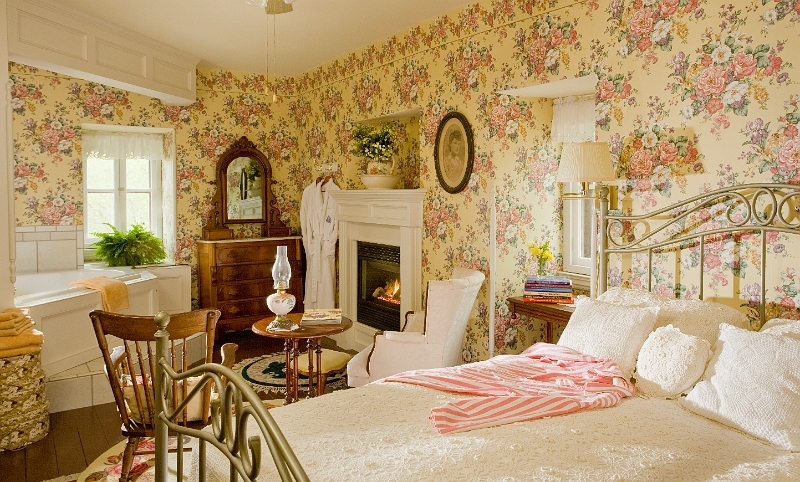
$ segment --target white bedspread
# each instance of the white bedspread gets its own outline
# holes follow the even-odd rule
[[[737,481],[800,481],[800,454],[782,451],[739,432],[686,411],[672,401],[627,398],[614,407],[440,436],[429,421],[430,408],[461,397],[412,385],[392,383],[375,383],[360,388],[341,391],[271,410],[312,481],[459,481],[607,481],[611,480],[684,481],[726,480]],[[209,481],[228,481],[228,462],[212,447],[208,448]],[[263,456],[261,481],[279,480],[266,445],[262,445]],[[258,433],[257,427],[251,423],[250,434]]]

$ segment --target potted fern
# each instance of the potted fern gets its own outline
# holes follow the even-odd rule
[[[167,257],[162,240],[158,238],[151,232],[146,230],[143,224],[134,224],[129,231],[125,232],[118,230],[109,223],[104,223],[112,229],[112,233],[96,232],[92,234],[100,239],[94,245],[96,249],[95,254],[110,266],[131,266],[151,264],[157,263]]]

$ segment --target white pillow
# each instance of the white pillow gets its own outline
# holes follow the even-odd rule
[[[708,301],[675,299],[641,290],[621,288],[613,288],[596,297],[598,300],[626,306],[657,306],[661,307],[655,327],[672,325],[683,333],[701,338],[712,344],[717,340],[719,332],[719,323],[725,323],[745,329],[749,329],[750,325],[747,316],[734,308],[719,303]]]
[[[765,333],[769,333],[777,335],[788,335],[797,338],[800,336],[800,321],[798,320],[782,318],[775,318],[768,321],[761,327],[760,332]]]
[[[639,352],[636,367],[636,387],[639,392],[650,397],[667,398],[675,397],[691,388],[702,376],[711,353],[710,344],[706,341],[695,336],[683,334],[680,330],[670,325],[659,327],[649,335]]]
[[[624,375],[629,378],[635,367],[637,354],[654,325],[659,307],[644,307],[640,308],[626,307],[589,299],[585,297],[579,297],[576,301],[576,308],[561,336],[557,344],[597,358],[608,358],[616,362]]]
[[[682,402],[684,407],[703,416],[738,429],[770,442],[783,449],[796,451],[800,450],[800,364],[800,339],[768,333],[748,331],[724,324],[720,328],[720,335],[711,360],[702,380],[693,388]]]

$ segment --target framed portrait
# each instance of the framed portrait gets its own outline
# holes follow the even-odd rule
[[[457,112],[452,112],[445,115],[438,126],[434,148],[435,166],[438,180],[443,189],[449,193],[454,194],[460,192],[466,187],[473,169],[474,149],[473,134],[469,123],[465,116]]]

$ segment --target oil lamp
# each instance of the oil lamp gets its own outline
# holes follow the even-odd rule
[[[300,327],[286,316],[294,307],[296,303],[295,296],[285,291],[289,288],[289,283],[291,276],[291,267],[288,260],[287,251],[287,246],[278,246],[276,259],[272,269],[272,276],[274,283],[274,287],[277,291],[266,298],[266,302],[268,307],[276,316],[267,328],[268,330],[279,331],[290,331],[298,329]]]

